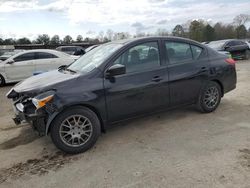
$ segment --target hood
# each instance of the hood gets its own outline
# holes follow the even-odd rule
[[[46,88],[48,89],[54,87],[54,86],[63,82],[67,82],[76,79],[81,74],[73,74],[69,72],[67,72],[55,70],[56,71],[52,71],[44,73],[28,78],[14,86],[14,88],[13,88],[16,92],[20,93],[32,91],[38,91],[42,90]]]

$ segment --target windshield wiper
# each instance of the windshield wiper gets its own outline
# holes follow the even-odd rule
[[[71,69],[67,68],[64,70],[67,71],[74,73],[78,73],[77,72]]]

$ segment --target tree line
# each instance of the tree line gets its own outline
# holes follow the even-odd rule
[[[135,37],[152,36],[156,35],[159,36],[175,36],[189,38],[200,42],[217,40],[233,38],[243,39],[248,38],[250,39],[250,26],[247,30],[246,25],[250,20],[250,15],[244,14],[240,14],[234,18],[232,23],[226,24],[219,22],[214,24],[210,22],[206,21],[202,19],[188,21],[182,24],[177,24],[171,32],[169,32],[163,28],[158,29],[153,33],[147,32],[149,33],[138,31],[133,35],[127,32],[115,32],[110,29],[109,28],[106,32],[100,31],[98,35],[94,38],[85,37],[84,39],[82,35],[78,35],[74,40],[70,35],[67,35],[61,39],[58,34],[51,37],[47,34],[43,34],[39,35],[35,40],[31,40],[25,37],[17,39],[11,38],[4,39],[0,38],[0,45],[33,44],[56,45],[77,43],[86,42],[91,42],[96,43],[129,38]]]
[[[224,24],[220,22],[213,24],[203,20],[202,19],[190,21],[184,24],[180,25],[176,25],[173,30],[172,33],[173,36],[176,36],[189,38],[200,42],[227,39],[233,38],[242,39],[250,38],[250,26],[247,30],[246,26],[246,23],[250,21],[250,15],[242,14],[240,14],[234,18],[232,23],[230,24]]]

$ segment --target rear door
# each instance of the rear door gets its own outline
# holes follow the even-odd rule
[[[38,72],[45,72],[56,69],[59,67],[59,61],[58,63],[59,58],[55,55],[51,53],[47,52],[35,52],[35,54],[36,58],[34,62],[35,66],[35,71]]]
[[[181,41],[174,41],[169,40],[164,42],[168,61],[169,75],[170,102],[170,106],[175,106],[188,103],[192,103],[196,101],[198,97],[201,88],[204,82],[208,79],[209,71],[209,62],[207,56],[206,50],[199,46]]]
[[[169,96],[168,79],[167,68],[163,64],[161,57],[161,50],[159,46],[159,41],[155,41],[147,42],[138,44],[128,49],[114,61],[112,65],[115,64],[122,64],[126,66],[126,74],[115,76],[114,79],[104,79],[104,84],[106,96],[106,102],[108,114],[109,121],[114,122],[123,119],[129,118],[135,116],[140,115],[146,112],[151,112],[168,106],[169,102]]]
[[[30,52],[18,56],[13,59],[14,61],[14,63],[10,64],[5,64],[5,71],[8,79],[17,81],[22,80],[31,76],[32,76],[34,71],[35,71],[34,62],[35,56],[34,52]]]

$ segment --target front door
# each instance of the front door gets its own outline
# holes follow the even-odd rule
[[[31,53],[26,53],[18,56],[13,59],[15,61],[11,64],[6,63],[5,65],[5,69],[6,75],[9,80],[17,81],[22,80],[31,76],[32,76],[35,69],[33,61],[34,61],[35,57],[33,52],[29,52]]]
[[[113,64],[122,64],[126,66],[126,74],[116,76],[112,79],[105,79],[104,84],[106,95],[106,102],[108,114],[109,121],[113,122],[124,119],[139,115],[143,113],[155,111],[168,106],[169,99],[168,76],[166,67],[161,63],[160,52],[158,41],[150,42],[139,44],[130,48],[124,52],[121,56],[117,58]]]

